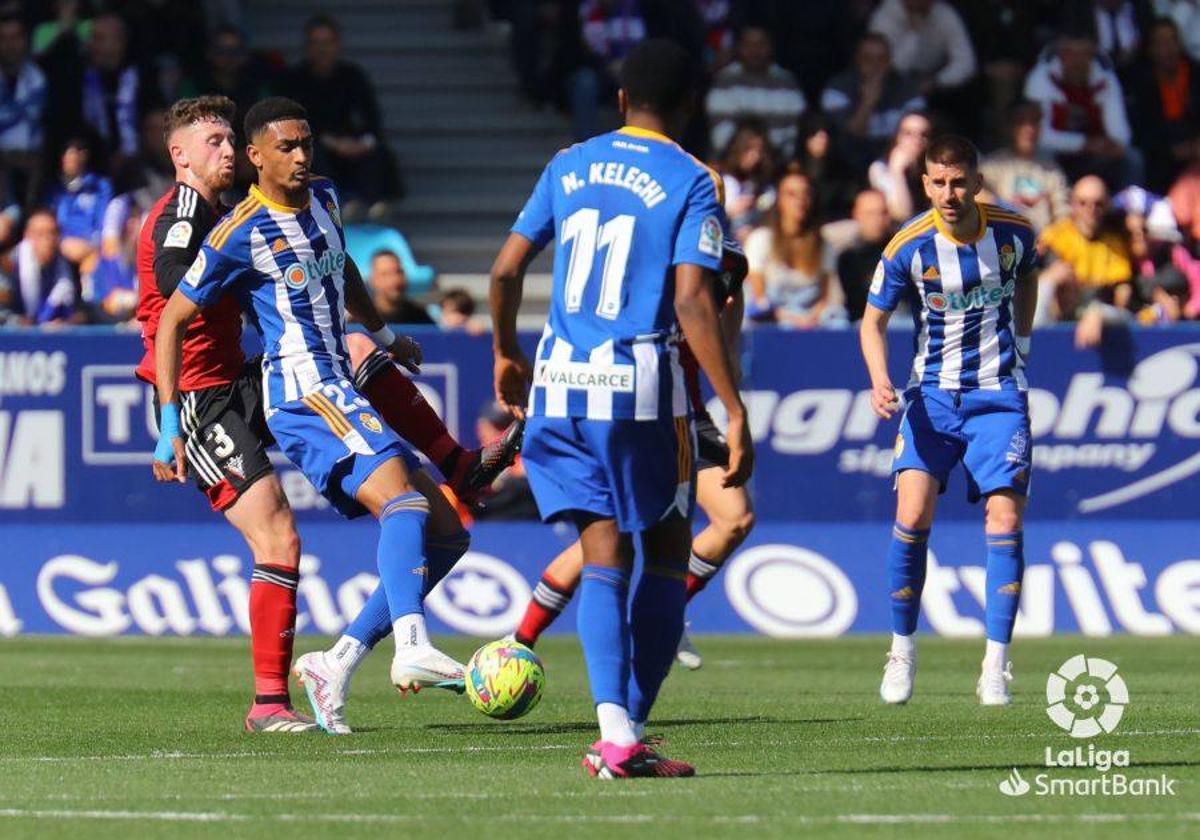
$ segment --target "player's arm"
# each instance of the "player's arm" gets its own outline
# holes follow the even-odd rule
[[[886,420],[892,417],[898,406],[898,400],[888,372],[886,332],[891,312],[868,303],[865,308],[860,327],[860,344],[872,387],[871,403],[873,409],[878,416]]]
[[[1037,250],[1031,238],[1023,243],[1022,259],[1018,269],[1018,274],[1014,294],[1014,314],[1015,340],[1018,352],[1025,358],[1029,356],[1032,330],[1037,307],[1039,288],[1039,278]]]
[[[369,331],[376,342],[385,349],[393,359],[414,374],[420,373],[420,365],[423,360],[422,350],[418,342],[408,336],[396,335],[387,325],[375,305],[357,266],[347,253],[343,272],[345,305],[350,314]]]
[[[699,265],[683,263],[675,267],[675,310],[677,319],[690,348],[728,414],[727,436],[730,452],[729,464],[723,478],[723,486],[742,486],[749,478],[753,469],[753,445],[750,437],[745,408],[738,391],[729,352],[719,322],[717,310],[711,291],[712,273]]]
[[[523,419],[531,376],[529,363],[517,342],[517,316],[523,296],[523,283],[527,269],[542,248],[523,234],[512,232],[502,247],[491,269],[489,293],[489,303],[493,322],[494,364],[494,382],[496,398],[504,407],[518,417]]]
[[[196,258],[205,236],[196,229],[192,219],[181,219],[173,214],[169,216],[160,215],[156,221],[153,233],[154,253],[153,267],[157,289],[165,299],[169,299]]]
[[[871,402],[873,410],[882,419],[891,419],[900,404],[888,370],[886,331],[891,316],[908,286],[908,273],[903,262],[889,244],[876,268],[868,294],[868,298],[860,328],[860,344],[872,388]]]
[[[160,481],[186,481],[186,468],[184,448],[180,432],[178,388],[183,342],[188,326],[201,311],[201,307],[177,289],[169,298],[160,316],[155,342],[156,381],[160,408],[160,436],[155,451],[152,467],[155,478]]]

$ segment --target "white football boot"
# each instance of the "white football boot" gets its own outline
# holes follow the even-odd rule
[[[697,670],[702,667],[703,661],[701,654],[692,643],[688,631],[690,624],[686,624],[681,636],[676,655],[676,660],[684,667],[690,670]]]
[[[915,649],[912,653],[904,653],[889,651],[886,657],[883,679],[880,688],[880,696],[883,702],[890,704],[905,704],[912,696],[914,679],[917,665]]]
[[[342,667],[330,664],[323,651],[315,651],[303,655],[294,662],[293,671],[307,693],[317,724],[327,733],[333,735],[353,734],[345,719],[345,707],[350,685],[350,674]]]
[[[398,647],[391,666],[391,682],[403,695],[410,689],[416,694],[422,687],[436,687],[450,690],[460,694],[465,691],[464,666],[455,660],[439,651],[431,645]]]
[[[1008,684],[1013,679],[1012,672],[1012,663],[1008,662],[1003,670],[985,668],[982,672],[976,687],[976,694],[980,704],[986,706],[1006,706],[1011,704],[1012,700]]]

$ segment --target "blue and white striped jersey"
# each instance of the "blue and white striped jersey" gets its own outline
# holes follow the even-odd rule
[[[310,200],[305,207],[288,207],[269,200],[257,187],[212,229],[179,288],[193,302],[206,307],[228,290],[235,291],[264,345],[264,391],[268,415],[272,407],[307,396],[327,382],[351,379],[349,357],[345,347],[344,270],[346,259],[345,244],[336,192],[330,180],[314,177],[310,184]]]
[[[903,298],[909,302],[914,318],[914,361],[908,387],[929,386],[955,391],[977,389],[1026,391],[1025,362],[1015,344],[1013,299],[1017,280],[1036,265],[1035,234],[1025,217],[998,205],[979,203],[980,227],[974,239],[958,242],[934,209],[910,219],[885,248],[867,297],[872,306],[891,312]]]
[[[674,307],[674,265],[693,264],[715,271],[720,270],[725,219],[720,178],[664,135],[630,126],[564,149],[548,164],[512,230],[541,247],[558,238],[550,315],[537,351],[529,408],[531,416],[651,420],[687,416],[688,403],[674,339],[678,330]]]

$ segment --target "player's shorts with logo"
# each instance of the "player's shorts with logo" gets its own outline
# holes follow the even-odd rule
[[[344,517],[352,518],[368,512],[355,498],[358,489],[377,468],[392,458],[400,457],[409,471],[419,469],[420,461],[347,380],[323,383],[320,389],[302,398],[274,406],[267,422],[273,436],[289,459]]]
[[[725,437],[716,426],[708,412],[702,408],[695,414],[694,425],[697,446],[696,451],[696,468],[698,472],[712,467],[727,468],[729,461],[729,451],[727,442]]]
[[[998,490],[1012,490],[1028,496],[1031,476],[1031,435],[1027,393],[1015,390],[991,390],[979,389],[951,391],[933,387],[920,387],[905,392],[907,404],[900,427],[892,469],[894,475],[909,469],[921,470],[937,478],[944,493],[951,469],[961,460],[968,481],[967,496],[972,503]]]
[[[622,533],[646,530],[675,511],[690,518],[695,500],[694,430],[688,417],[646,421],[534,416],[528,419],[521,458],[543,520],[553,521],[574,510],[614,519]]]
[[[184,444],[189,473],[197,486],[208,498],[213,509],[219,512],[230,508],[250,486],[273,470],[266,451],[272,440],[263,414],[260,362],[256,359],[246,363],[241,375],[231,383],[180,393],[180,429]],[[155,401],[156,419],[160,419],[156,395]]]

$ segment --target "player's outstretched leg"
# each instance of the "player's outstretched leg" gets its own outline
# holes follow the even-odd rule
[[[530,601],[513,637],[516,641],[531,648],[535,646],[542,633],[555,621],[571,600],[579,584],[583,566],[583,556],[580,544],[577,540],[556,557],[545,570],[534,590]]]
[[[255,690],[255,699],[243,725],[247,732],[298,733],[317,730],[314,721],[292,710],[288,685],[288,671],[292,656],[296,616],[296,594],[299,578],[300,541],[292,513],[277,477],[268,472],[244,490],[234,503],[224,511],[226,518],[242,533],[253,553],[254,563],[250,586],[249,609]]]
[[[393,626],[385,588],[381,582],[344,633],[329,650],[312,652],[298,658],[294,670],[307,692],[318,723],[327,733],[337,735],[352,734],[344,713],[352,679],[359,665],[377,644],[392,633]],[[433,480],[423,470],[410,474],[410,480],[431,505],[425,542],[426,573],[421,595],[422,600],[448,573],[469,548],[470,536]],[[461,682],[443,686],[457,691],[461,690]]]
[[[723,466],[718,464],[700,470],[697,474],[697,502],[709,519],[709,525],[694,537],[689,560],[686,588],[688,602],[704,589],[726,561],[746,539],[753,528],[755,519],[749,494],[744,486],[727,488],[722,486]],[[677,661],[690,670],[699,669],[703,663],[701,655],[692,643],[685,625],[676,654]]]
[[[897,515],[887,559],[892,616],[893,640],[886,659],[879,695],[886,704],[904,704],[911,698],[917,663],[917,656],[914,638],[920,611],[920,600],[926,574],[928,540],[939,486],[937,479],[927,473],[910,469],[898,474],[896,482],[898,497]]]
[[[1024,498],[1012,491],[1005,490],[988,495],[986,516],[987,563],[985,608],[987,639],[981,674],[976,687],[977,698],[982,705],[1010,705],[1011,697],[1008,685],[1012,678],[1008,652],[1019,604],[1024,565],[1022,519]]]
[[[355,371],[355,387],[381,415],[390,427],[424,454],[437,466],[460,499],[471,501],[494,482],[501,472],[511,466],[521,446],[524,424],[518,420],[498,440],[481,449],[466,450],[455,439],[412,381],[399,370],[389,356],[364,334],[353,333],[347,336],[347,344]]]

